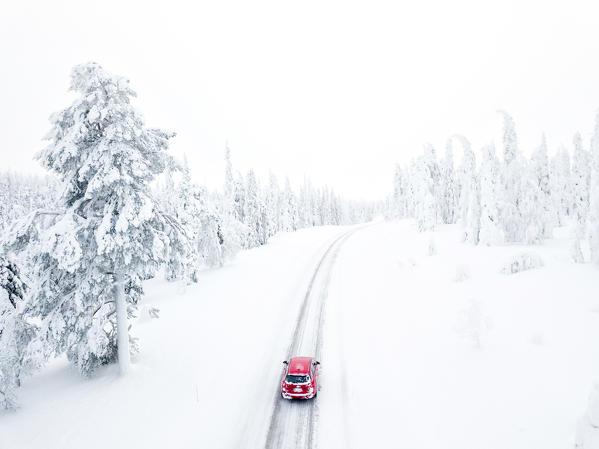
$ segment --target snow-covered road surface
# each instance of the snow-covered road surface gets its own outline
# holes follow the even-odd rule
[[[324,320],[324,313],[331,272],[339,251],[344,242],[359,229],[353,229],[344,233],[334,240],[323,255],[314,272],[306,291],[295,326],[286,359],[296,356],[312,356],[319,360],[322,343],[322,331]],[[318,408],[317,398],[312,400],[290,401],[282,399],[277,384],[274,394],[274,404],[266,438],[265,449],[315,448]]]

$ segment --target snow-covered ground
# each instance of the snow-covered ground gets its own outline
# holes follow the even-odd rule
[[[571,448],[576,425],[585,408],[593,380],[599,377],[599,278],[596,266],[571,263],[566,229],[556,229],[556,238],[539,247],[472,247],[461,243],[457,226],[439,227],[435,235],[436,255],[429,255],[429,236],[416,232],[411,221],[375,224],[359,230],[342,243],[330,274],[323,327],[321,385],[315,414],[316,446],[323,448],[531,448]],[[22,386],[19,411],[0,415],[0,448],[104,448],[108,447],[181,448],[201,447],[212,448],[263,447],[281,369],[307,287],[323,252],[349,227],[320,227],[277,236],[266,246],[242,253],[227,267],[203,273],[197,286],[151,281],[146,284],[147,293],[135,331],[143,348],[127,377],[119,378],[116,367],[102,368],[92,379],[83,379],[61,359],[54,362]],[[544,267],[513,274],[501,274],[501,269],[524,250],[540,256]],[[150,320],[147,310],[152,306],[160,308],[160,320]]]
[[[388,448],[564,448],[571,447],[577,422],[585,407],[593,379],[599,376],[599,274],[596,266],[572,264],[569,254],[569,240],[565,229],[555,230],[558,237],[541,247],[475,247],[461,244],[457,226],[440,227],[435,236],[437,255],[428,256],[429,238],[415,232],[410,221],[373,226],[355,234],[347,243],[334,271],[329,297],[323,359],[323,390],[320,396],[322,447]],[[523,251],[532,251],[542,258],[545,267],[510,275],[500,273],[503,266]],[[327,416],[338,421],[336,426],[326,426]]]

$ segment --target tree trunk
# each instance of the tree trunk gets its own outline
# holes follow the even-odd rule
[[[126,298],[124,290],[124,280],[122,274],[116,274],[114,290],[116,310],[117,328],[117,345],[119,366],[121,374],[124,374],[128,371],[130,363],[130,350],[129,345],[128,322]]]

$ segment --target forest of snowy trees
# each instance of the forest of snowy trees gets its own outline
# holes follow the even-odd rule
[[[439,158],[431,145],[426,146],[423,153],[406,167],[396,166],[394,181],[394,191],[388,202],[388,214],[390,218],[414,217],[420,231],[432,231],[436,224],[459,223],[463,231],[463,240],[472,244],[493,245],[516,243],[537,244],[552,236],[553,229],[571,222],[573,227],[572,258],[577,262],[592,261],[599,264],[599,114],[589,149],[585,149],[581,136],[578,132],[573,139],[573,152],[562,146],[550,159],[544,135],[529,158],[525,157],[518,145],[514,120],[503,111],[504,125],[502,159],[498,155],[493,144],[482,148],[480,164],[466,137],[454,135],[448,140],[444,155]],[[456,143],[462,148],[463,155],[459,164],[454,164],[453,150]]]
[[[161,275],[170,281],[197,282],[200,270],[222,265],[240,250],[263,245],[278,232],[319,225],[356,223],[370,220],[374,212],[373,204],[345,201],[327,188],[316,189],[306,180],[297,194],[286,179],[282,186],[273,174],[264,186],[252,170],[244,176],[234,173],[229,148],[225,149],[224,189],[214,192],[193,182],[187,160],[178,161],[167,152],[173,133],[146,127],[143,118],[130,102],[135,95],[127,79],[110,74],[94,62],[74,67],[70,87],[79,96],[70,106],[51,116],[51,130],[45,138],[50,142],[35,158],[50,172],[47,177],[25,176],[13,173],[0,173],[0,408],[15,407],[15,391],[24,375],[32,373],[50,358],[64,354],[85,375],[90,375],[100,365],[118,361],[121,372],[127,371],[131,354],[138,350],[137,339],[130,334],[132,322],[143,294],[143,281]]]

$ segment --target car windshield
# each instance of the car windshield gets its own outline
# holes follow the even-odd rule
[[[305,383],[309,382],[310,378],[306,375],[287,375],[285,381],[288,383],[296,384]]]

